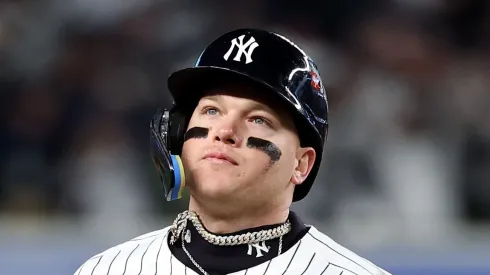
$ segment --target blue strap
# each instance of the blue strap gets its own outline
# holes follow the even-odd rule
[[[174,170],[174,182],[175,186],[173,187],[171,196],[171,200],[175,200],[179,199],[179,192],[182,187],[181,184],[181,173],[178,161],[174,155],[171,155],[171,158]]]

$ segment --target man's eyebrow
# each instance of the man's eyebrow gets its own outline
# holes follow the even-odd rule
[[[268,113],[273,114],[278,116],[280,114],[271,107],[266,104],[254,101],[252,102],[250,102],[247,107],[252,111],[264,111]]]
[[[219,97],[215,95],[211,96],[206,96],[201,98],[201,100],[204,100],[217,102],[219,101]]]

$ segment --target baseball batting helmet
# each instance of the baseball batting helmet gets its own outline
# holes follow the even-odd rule
[[[172,111],[161,111],[153,118],[151,125],[153,141],[152,153],[155,163],[161,172],[162,162],[178,164],[175,160],[171,161],[162,158],[163,144],[173,155],[180,155],[183,143],[183,138],[191,112],[205,89],[231,81],[256,86],[276,97],[278,101],[283,103],[284,109],[289,109],[294,118],[302,146],[311,146],[316,150],[317,158],[309,175],[303,184],[297,186],[294,192],[293,201],[299,201],[307,195],[316,177],[319,168],[328,131],[328,104],[326,92],[316,66],[313,61],[302,49],[286,38],[276,33],[258,29],[239,29],[227,33],[214,40],[201,54],[194,67],[182,69],[171,74],[168,79],[168,88],[174,100],[174,106]],[[169,199],[169,193],[179,188],[177,180],[172,180],[160,173]]]

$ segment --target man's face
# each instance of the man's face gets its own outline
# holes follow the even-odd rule
[[[239,205],[258,206],[265,203],[272,203],[274,199],[291,200],[295,184],[301,184],[311,169],[315,158],[315,154],[313,148],[301,148],[292,117],[285,111],[259,96],[257,92],[240,86],[235,86],[224,89],[216,89],[207,92],[199,102],[191,117],[188,128],[188,132],[182,153],[188,188],[194,198],[206,200],[232,201]]]

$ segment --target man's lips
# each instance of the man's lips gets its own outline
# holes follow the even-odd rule
[[[236,161],[225,153],[217,152],[212,152],[205,155],[204,159],[213,160],[217,161],[216,160],[226,161],[234,165],[238,165]]]

